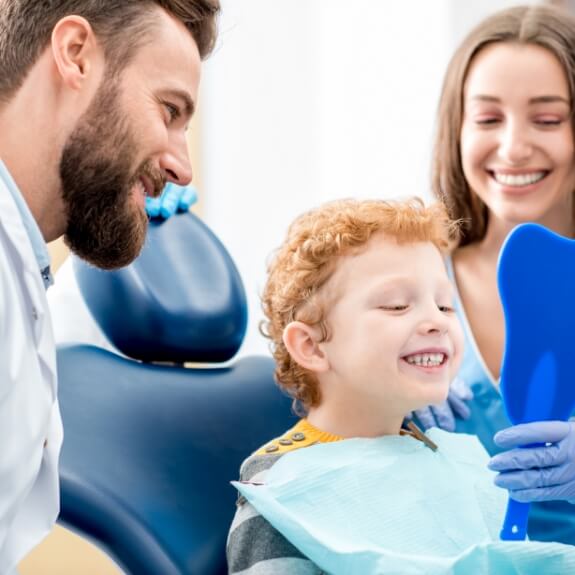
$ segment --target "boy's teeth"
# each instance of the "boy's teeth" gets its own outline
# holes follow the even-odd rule
[[[493,172],[494,178],[497,182],[507,186],[513,186],[517,187],[526,186],[538,182],[545,176],[545,172],[535,172],[527,174],[514,174],[516,175]]]
[[[405,358],[408,363],[415,365],[427,367],[435,367],[440,365],[444,362],[445,358],[445,354],[441,353],[424,353],[422,354],[416,354],[408,356]]]

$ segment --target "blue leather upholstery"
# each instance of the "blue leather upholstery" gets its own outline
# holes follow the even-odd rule
[[[150,221],[146,245],[140,256],[133,264],[115,272],[100,271],[75,258],[74,265],[77,279],[86,302],[93,316],[110,341],[125,355],[146,361],[199,362],[220,362],[228,360],[237,352],[245,334],[247,318],[246,296],[241,278],[227,250],[209,228],[191,212],[175,215],[167,222]]]
[[[228,481],[237,478],[240,462],[252,451],[296,422],[287,399],[273,382],[273,361],[267,357],[246,357],[223,366],[205,365],[186,368],[175,365],[154,365],[137,360],[206,362],[230,357],[238,348],[245,332],[246,299],[238,273],[224,247],[194,215],[184,214],[151,228],[147,244],[139,260],[121,272],[101,272],[85,265],[76,265],[76,274],[90,308],[107,335],[130,359],[90,346],[63,346],[58,349],[59,396],[65,431],[60,467],[62,503],[60,521],[104,547],[126,572],[136,575],[226,574],[225,541],[235,507],[236,493]]]

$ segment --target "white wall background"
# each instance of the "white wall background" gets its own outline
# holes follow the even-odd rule
[[[519,2],[500,0],[222,0],[219,47],[204,67],[201,94],[201,173],[205,220],[222,240],[237,263],[248,293],[250,322],[241,354],[267,353],[267,342],[258,334],[257,325],[261,317],[258,297],[265,281],[265,263],[271,251],[280,243],[293,217],[325,200],[343,197],[395,197],[418,194],[429,200],[429,165],[435,112],[444,71],[452,51],[471,26],[491,12]]]

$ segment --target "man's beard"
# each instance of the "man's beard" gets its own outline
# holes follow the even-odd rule
[[[68,219],[65,242],[73,252],[90,263],[102,269],[114,269],[130,264],[138,255],[145,242],[148,220],[147,215],[131,195],[142,174],[153,184],[155,193],[159,194],[165,183],[164,177],[146,161],[135,167],[138,146],[119,104],[120,91],[116,81],[110,85],[105,78],[92,103],[68,139],[62,153],[60,164],[60,173],[63,199],[66,206]]]

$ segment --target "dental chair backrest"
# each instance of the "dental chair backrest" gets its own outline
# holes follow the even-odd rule
[[[252,356],[229,362],[240,347],[246,328],[246,297],[240,277],[225,247],[195,215],[186,212],[162,224],[152,222],[144,252],[131,266],[115,272],[102,272],[75,260],[75,274],[88,307],[107,337],[126,357],[87,345],[66,345],[58,348],[59,396],[65,432],[60,465],[61,491],[60,523],[84,535],[106,550],[127,573],[138,575],[226,574],[225,547],[227,532],[235,510],[236,493],[228,482],[237,478],[240,462],[260,445],[295,423],[288,400],[274,384],[272,358]],[[193,362],[193,367],[182,367],[183,362]]]

